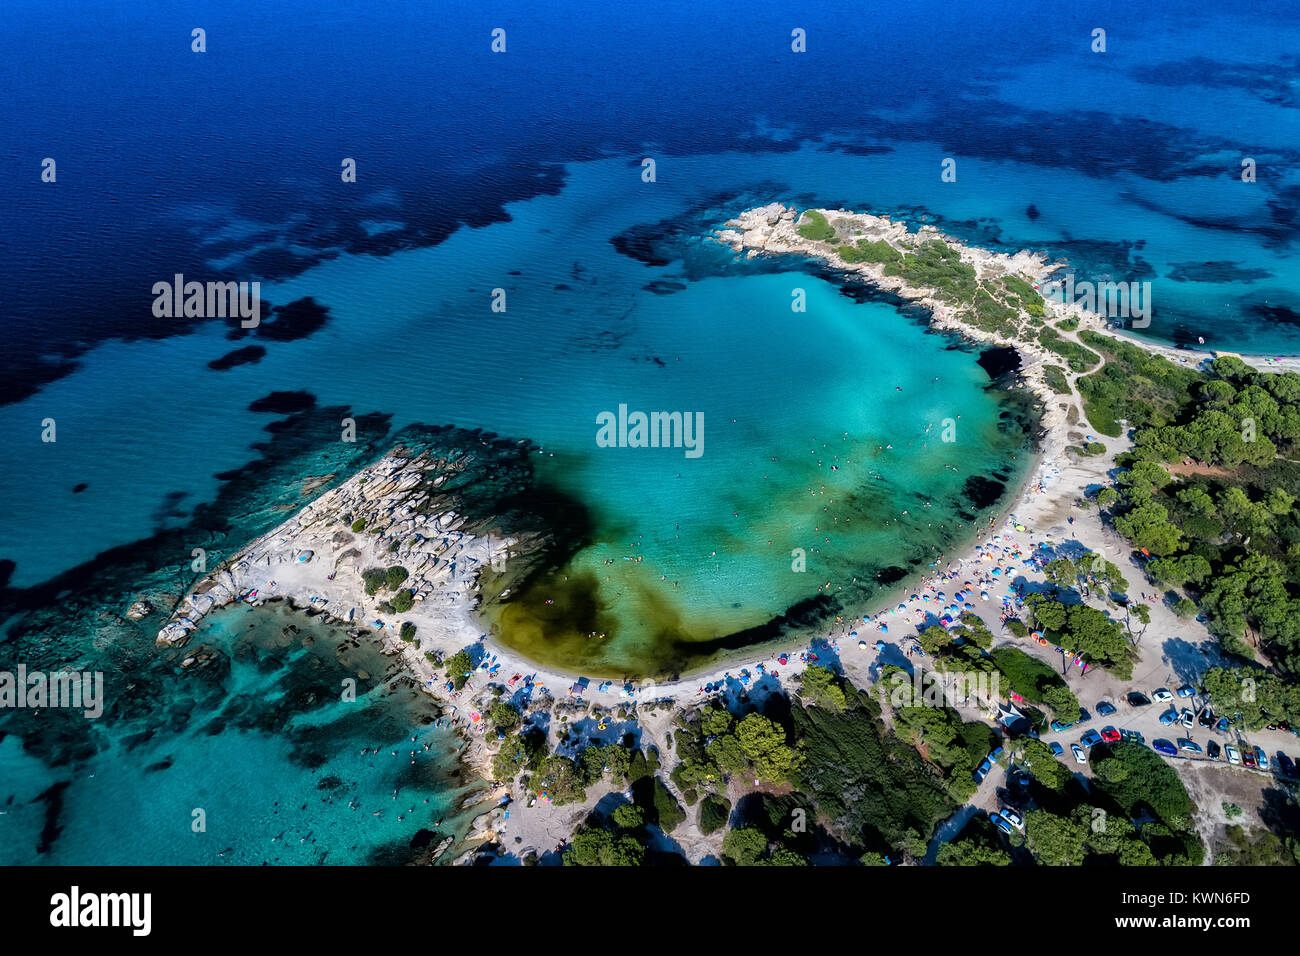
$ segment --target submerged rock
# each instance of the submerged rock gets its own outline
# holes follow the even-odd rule
[[[130,620],[140,620],[152,613],[154,609],[146,600],[140,599],[132,603],[126,615]]]

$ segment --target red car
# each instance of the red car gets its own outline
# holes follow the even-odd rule
[[[1119,731],[1111,725],[1103,728],[1100,732],[1102,739],[1107,742],[1114,743],[1121,741],[1121,735]]]
[[[1242,748],[1242,760],[1244,765],[1249,768],[1253,768],[1257,766],[1256,756],[1253,751]]]

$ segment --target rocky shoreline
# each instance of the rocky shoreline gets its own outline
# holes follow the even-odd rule
[[[476,604],[478,579],[483,567],[502,566],[521,541],[517,538],[477,535],[464,530],[466,518],[437,506],[438,489],[456,469],[456,463],[398,449],[318,498],[268,534],[246,545],[190,590],[157,636],[159,646],[182,647],[207,613],[240,600],[256,603],[280,597],[317,611],[328,624],[397,631],[400,619],[466,616]],[[391,567],[405,569],[401,587],[411,595],[412,608],[408,614],[392,610],[391,594],[368,589],[363,571]]]
[[[357,635],[377,632],[387,653],[397,655],[418,684],[442,704],[464,742],[460,759],[485,780],[492,781],[493,736],[486,733],[484,714],[503,689],[515,695],[526,686],[527,711],[566,712],[572,676],[541,668],[487,639],[474,612],[482,599],[484,570],[494,571],[493,586],[500,590],[507,563],[538,551],[540,541],[471,530],[438,489],[466,463],[399,448],[310,503],[281,525],[240,550],[190,590],[156,638],[160,647],[182,648],[207,614],[238,601],[285,600]],[[1095,459],[1069,463],[1066,449],[1078,436],[1079,405],[1048,385],[1046,367],[1063,359],[1026,336],[1001,334],[965,321],[937,289],[914,286],[876,262],[848,262],[827,242],[805,238],[797,232],[802,213],[778,203],[743,212],[711,237],[748,256],[793,254],[814,257],[930,311],[932,325],[974,342],[1014,349],[1020,358],[1016,382],[1033,393],[1041,408],[1037,471],[1008,506],[1027,520],[1044,519],[1091,480],[1103,480],[1117,449]],[[971,248],[927,225],[912,234],[903,224],[880,217],[837,210],[817,210],[839,234],[904,249],[934,238],[946,243],[982,280],[1010,276],[1039,288],[1063,263],[1049,263],[1043,254],[1022,251],[1012,255]],[[595,713],[667,701],[675,708],[690,707],[740,664],[733,663],[668,683],[611,681],[584,689],[573,705]],[[480,799],[496,804],[474,818],[457,863],[473,862],[505,828],[510,788],[498,786]],[[1077,318],[1079,326],[1119,337],[1101,318],[1078,305],[1044,301],[1045,319]],[[472,671],[459,689],[440,663],[463,650],[473,650]],[[779,676],[783,686],[803,668],[793,654]],[[1042,486],[1068,464],[1069,473],[1048,496]],[[441,857],[452,845],[446,838],[430,849],[426,863]],[[194,665],[197,652],[181,660],[182,668]],[[791,635],[792,645],[816,637]],[[1067,376],[1072,384],[1091,369]]]

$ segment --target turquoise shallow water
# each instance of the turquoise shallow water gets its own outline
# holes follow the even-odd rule
[[[0,757],[6,768],[0,833],[0,864],[40,862],[66,865],[328,863],[402,862],[415,854],[412,845],[464,833],[469,818],[459,805],[477,791],[470,780],[457,780],[451,755],[461,744],[453,732],[431,725],[437,714],[427,697],[412,687],[390,690],[378,681],[392,661],[366,646],[337,653],[340,636],[283,610],[242,608],[214,615],[186,654],[202,649],[222,655],[214,665],[174,680],[157,667],[143,667],[126,686],[110,677],[107,688],[113,709],[88,729],[94,752],[70,765],[50,766],[21,748],[18,735],[0,738]],[[49,711],[40,718],[42,747],[57,753],[57,737],[75,748],[86,728]],[[343,702],[344,679],[356,680],[356,700]]]
[[[537,473],[589,512],[590,540],[556,576],[521,594],[496,625],[502,638],[538,660],[618,674],[699,666],[719,638],[762,625],[810,597],[860,600],[901,569],[932,558],[990,502],[970,499],[963,487],[972,476],[1003,483],[1021,468],[1024,433],[1002,423],[1005,403],[975,359],[884,301],[858,301],[803,261],[741,261],[707,234],[745,206],[792,195],[791,188],[761,185],[719,199],[716,188],[745,174],[797,173],[813,156],[783,157],[779,169],[739,154],[670,163],[659,170],[664,183],[646,184],[621,159],[575,165],[562,193],[513,205],[510,222],[460,232],[438,246],[382,256],[343,256],[262,292],[273,303],[311,296],[331,311],[327,325],[309,338],[280,346],[258,364],[215,373],[204,366],[220,347],[211,332],[90,356],[85,374],[50,385],[39,404],[66,425],[57,448],[37,468],[83,478],[90,488],[34,502],[28,522],[85,516],[85,533],[69,544],[20,535],[19,579],[80,549],[91,555],[128,526],[169,519],[147,510],[174,488],[189,489],[173,508],[182,515],[220,467],[236,464],[260,415],[245,406],[270,390],[309,390],[322,404],[390,414],[394,425],[447,422],[529,439],[541,446]],[[597,447],[596,417],[623,404],[634,410],[703,414],[703,451]],[[180,408],[196,416],[165,449],[149,441]],[[653,247],[654,266],[625,254],[629,232]],[[103,462],[104,446],[148,468]],[[109,387],[108,378],[125,376],[136,383],[129,395]],[[104,386],[88,409],[82,392],[103,376]],[[946,418],[955,422],[955,442],[937,440]],[[490,309],[494,289],[505,290],[505,312]],[[574,607],[573,589],[592,614],[556,613]],[[810,186],[823,173],[815,164],[797,180]],[[796,548],[807,556],[805,573],[791,570]],[[796,289],[806,297],[805,312],[791,311]]]
[[[237,346],[210,326],[164,341],[106,345],[87,354],[82,372],[52,383],[35,399],[0,409],[4,427],[19,435],[31,418],[55,417],[60,438],[0,477],[1,490],[29,505],[5,515],[6,554],[19,560],[13,583],[29,585],[82,561],[77,571],[32,600],[53,610],[23,625],[8,653],[108,669],[110,690],[120,702],[149,687],[141,711],[113,711],[93,727],[67,726],[55,736],[10,721],[4,751],[13,861],[178,861],[353,861],[403,856],[417,830],[452,812],[462,795],[446,745],[431,749],[424,778],[394,783],[396,758],[361,757],[362,747],[389,755],[419,721],[411,707],[374,704],[358,714],[340,712],[322,687],[309,702],[292,689],[314,679],[315,656],[288,648],[242,660],[222,615],[209,639],[235,662],[226,680],[194,696],[203,679],[152,648],[157,616],[126,630],[111,622],[152,575],[178,594],[193,546],[224,553],[301,505],[296,483],[311,474],[345,475],[389,446],[393,432],[411,422],[453,423],[535,441],[535,479],[571,502],[556,526],[586,528],[582,540],[555,542],[566,563],[521,592],[487,627],[531,657],[593,673],[668,673],[777,635],[765,627],[784,614],[790,624],[811,623],[868,597],[910,567],[935,559],[997,496],[967,480],[1014,483],[1026,457],[1022,413],[976,364],[977,352],[926,330],[920,318],[819,274],[810,262],[746,262],[704,237],[740,208],[792,194],[763,180],[771,168],[732,156],[756,187],[718,198],[701,159],[692,183],[646,193],[621,160],[576,165],[564,192],[511,206],[511,221],[457,233],[442,245],[381,256],[343,256],[263,292],[275,304],[310,295],[330,310],[325,326],[306,339],[278,343],[259,363],[216,372],[207,363]],[[704,414],[704,450],[598,448],[596,415],[619,407]],[[305,390],[316,398],[287,431],[248,405],[272,391]],[[258,453],[279,464],[272,475],[246,474],[216,512],[228,525],[197,519],[238,468]],[[420,800],[406,821],[367,816],[395,784]],[[337,441],[343,416],[356,416],[361,447]],[[194,807],[208,810],[208,836],[187,831]],[[305,763],[297,750],[315,737],[331,745]],[[97,807],[110,805],[123,824],[97,825]],[[491,289],[506,289],[507,311],[490,311]],[[945,418],[956,421],[956,442],[936,440]],[[154,534],[144,551],[105,549]],[[791,311],[792,290],[805,291],[806,312]],[[301,715],[278,707],[285,695],[303,704]],[[625,254],[632,234],[641,253],[659,266]],[[794,550],[802,549],[807,570],[792,569]]]

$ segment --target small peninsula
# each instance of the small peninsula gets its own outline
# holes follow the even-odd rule
[[[570,864],[637,864],[675,860],[804,865],[814,858],[870,865],[923,862],[1005,864],[1022,851],[1041,863],[1202,863],[1209,853],[1231,858],[1241,847],[1215,842],[1229,798],[1270,784],[1257,766],[1215,764],[1187,746],[1171,755],[1144,743],[1162,735],[1163,683],[1183,683],[1229,747],[1277,747],[1300,722],[1300,604],[1296,599],[1300,530],[1291,489],[1300,489],[1300,379],[1294,361],[1189,353],[1137,340],[1080,305],[1043,298],[1042,289],[1068,265],[1027,250],[1009,254],[972,247],[931,227],[845,210],[798,209],[776,203],[742,212],[709,237],[744,255],[818,258],[844,281],[862,281],[927,311],[934,328],[1017,352],[1016,387],[1031,390],[1042,408],[1036,465],[1005,511],[969,542],[869,607],[722,667],[672,680],[592,679],[522,658],[484,633],[480,605],[509,599],[512,568],[544,546],[542,538],[469,530],[439,490],[458,464],[399,446],[236,554],[192,589],[157,637],[160,646],[183,647],[206,615],[231,602],[288,601],[356,633],[377,635],[464,734],[464,758],[492,785],[483,812],[456,848],[458,862],[561,859]],[[1096,840],[1078,820],[1102,805],[1151,818]],[[994,767],[1006,768],[1023,792],[1025,814],[997,812]],[[1073,740],[1097,709],[1103,728],[1090,766]],[[995,691],[980,697],[953,691],[947,679],[975,675]],[[1091,795],[1073,787],[1067,745],[1095,787]],[[926,698],[927,680],[942,685],[939,698]],[[1261,695],[1245,700],[1246,679]]]

